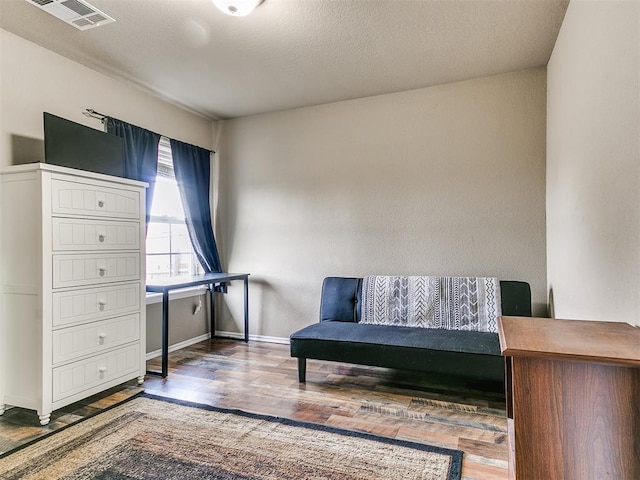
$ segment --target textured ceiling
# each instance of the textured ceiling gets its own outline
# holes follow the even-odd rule
[[[85,31],[77,30],[23,0],[0,0],[0,27],[100,72],[130,81],[164,98],[214,119],[229,118],[413,89],[547,65],[569,0],[266,0],[248,17],[230,17],[217,10],[210,0],[89,0],[90,4],[116,19],[115,23]]]

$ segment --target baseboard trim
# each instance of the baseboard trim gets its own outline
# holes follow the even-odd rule
[[[289,344],[289,338],[277,337],[266,336],[260,335],[251,335],[250,333],[249,338],[250,341],[255,341],[268,343],[283,344]],[[223,338],[239,339],[242,340],[244,339],[244,333],[221,331],[216,331],[216,337]]]
[[[206,340],[210,338],[210,334],[206,333],[197,337],[192,338],[169,346],[169,353],[185,348],[199,342]],[[146,354],[146,360],[149,360],[153,358],[159,357],[163,354],[161,349],[157,349]]]
[[[210,334],[206,333],[197,337],[192,338],[169,346],[169,353],[182,349],[210,338]],[[250,335],[248,340],[253,341],[280,344],[289,344],[289,338],[256,335]],[[242,333],[221,331],[216,331],[216,337],[223,338],[228,338],[240,340],[244,340],[244,334]],[[146,354],[146,360],[148,360],[162,356],[162,349],[157,349]]]

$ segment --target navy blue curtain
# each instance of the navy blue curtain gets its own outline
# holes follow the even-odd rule
[[[211,212],[209,200],[210,194],[210,151],[193,145],[170,139],[174,171],[185,213],[187,227],[194,250],[199,261],[206,273],[215,272],[220,273],[222,270],[211,222]]]
[[[148,224],[156,179],[158,159],[158,147],[160,138],[159,134],[147,130],[107,116],[105,120],[108,133],[121,137],[124,141],[124,173],[126,178],[147,182],[149,186],[146,193],[146,224]]]

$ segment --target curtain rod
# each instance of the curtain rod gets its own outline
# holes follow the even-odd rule
[[[98,119],[103,122],[107,116],[87,107],[87,109],[83,112],[83,115],[88,116],[86,117]]]
[[[105,122],[106,118],[109,118],[109,116],[98,112],[93,109],[89,108],[87,108],[82,114],[90,118],[98,119],[99,120],[103,123]],[[198,148],[202,148],[214,154],[217,152],[214,150],[206,149],[202,147],[198,147]],[[171,138],[161,134],[160,135],[162,136],[170,139]],[[187,142],[182,142],[185,143]]]

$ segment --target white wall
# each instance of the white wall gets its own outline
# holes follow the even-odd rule
[[[373,274],[479,275],[527,281],[532,285],[534,310],[540,316],[546,314],[545,167],[546,69],[538,69],[418,90],[225,121],[220,128],[218,149],[221,174],[221,186],[218,224],[220,253],[229,271],[251,272],[251,333],[285,338],[296,329],[317,321],[322,278],[331,275],[358,276]],[[235,330],[241,319],[241,286],[233,287],[227,305],[234,319],[225,318],[222,330]]]
[[[44,131],[41,117],[44,111],[102,130],[102,125],[99,121],[85,117],[82,113],[87,107],[170,137],[211,149],[213,145],[217,127],[209,120],[161,100],[131,85],[96,72],[3,30],[0,31],[0,167],[27,160],[42,160]],[[178,315],[180,322],[174,321],[171,325],[170,338],[172,342],[178,342],[206,333],[208,329],[207,317],[204,310],[194,316],[192,304],[198,298],[172,301],[172,311],[185,313]],[[150,306],[147,321],[148,332],[160,332],[160,310]],[[149,334],[148,351],[157,348],[156,335]]]
[[[102,125],[80,114],[88,107],[181,140],[211,149],[212,139],[218,137],[220,180],[217,220],[222,261],[229,270],[251,272],[251,333],[280,338],[317,319],[321,280],[326,275],[405,274],[490,275],[532,283],[535,314],[546,313],[544,182],[545,136],[545,69],[540,69],[425,89],[227,121],[218,133],[216,125],[129,85],[96,72],[39,47],[5,31],[1,31],[0,166],[10,164],[19,152],[14,152],[15,138],[42,139],[42,111],[47,111],[96,128]],[[242,286],[232,285],[219,330],[240,332],[242,319]]]
[[[548,67],[547,213],[548,285],[553,294],[554,315],[558,318],[612,320],[640,325],[640,96],[640,3],[628,1],[593,1],[571,0]]]
[[[0,84],[2,88],[0,99],[0,166],[9,165],[19,152],[14,152],[15,136],[43,140],[42,113],[46,111],[73,121],[102,130],[102,124],[97,120],[87,118],[82,113],[87,107],[170,137],[206,148],[213,148],[214,124],[209,120],[163,101],[131,85],[96,72],[66,58],[38,46],[4,30],[0,30]]]

